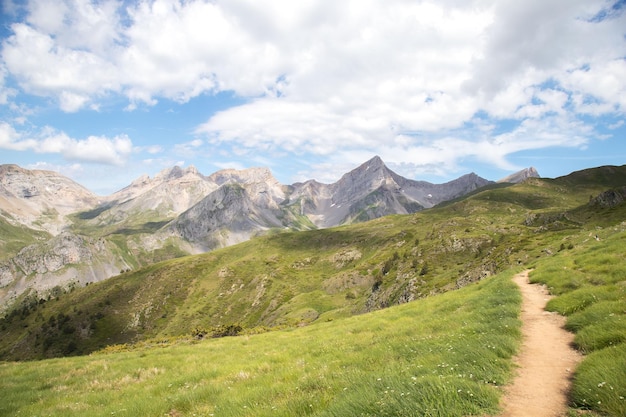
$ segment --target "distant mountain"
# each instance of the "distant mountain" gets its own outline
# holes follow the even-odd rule
[[[441,202],[461,196],[490,183],[472,173],[445,184],[435,184],[407,179],[390,170],[378,156],[376,156],[345,175],[337,182],[329,185],[322,184],[312,180],[291,186],[288,204],[299,203],[302,207],[301,213],[307,216],[317,227],[328,227],[360,221],[364,221],[391,214],[406,214],[432,207]]]
[[[0,322],[0,360],[30,359],[92,352],[110,344],[132,343],[141,340],[205,334],[236,325],[259,332],[273,326],[297,326],[355,315],[463,287],[501,271],[533,267],[544,259],[555,257],[556,267],[588,250],[587,262],[595,262],[599,272],[604,259],[590,259],[610,233],[615,238],[611,260],[621,260],[619,251],[626,215],[626,166],[589,169],[555,179],[531,179],[518,184],[492,184],[429,211],[320,230],[265,235],[222,250],[158,263],[142,269],[135,266],[150,241],[187,243],[196,247],[217,247],[273,228],[316,228],[305,213],[317,213],[322,220],[330,217],[324,212],[339,205],[380,207],[381,212],[395,204],[406,210],[400,197],[423,206],[479,185],[481,181],[471,174],[442,186],[402,180],[376,158],[343,176],[337,183],[326,185],[312,181],[285,187],[275,180],[267,170],[224,171],[207,178],[219,187],[188,210],[154,230],[139,224],[110,232],[96,227],[89,238],[64,233],[43,244],[29,246],[9,262],[15,268],[4,275],[0,267],[0,293],[13,290],[16,304]],[[64,292],[62,277],[72,276],[78,288],[91,270],[103,268],[102,256],[110,252],[129,263],[122,273],[103,282]],[[350,208],[335,218],[350,222]],[[11,274],[26,272],[15,284]],[[432,195],[431,200],[420,200],[418,195]],[[579,273],[589,273],[582,264]],[[35,279],[36,287],[26,286]],[[606,282],[616,286],[607,275]]]
[[[104,227],[116,225],[120,226],[132,224],[136,218],[157,221],[170,220],[187,210],[202,200],[205,196],[218,188],[217,184],[200,174],[195,167],[191,166],[185,169],[176,166],[162,171],[152,178],[145,175],[135,180],[127,187],[105,198],[104,203],[92,210],[81,214],[82,220],[88,220],[91,225]]]
[[[187,254],[203,252],[241,242],[270,231],[317,229],[364,221],[391,214],[413,213],[464,195],[490,183],[474,174],[469,174],[442,185],[407,179],[390,170],[379,157],[375,157],[343,176],[334,184],[323,184],[313,180],[284,186],[265,167],[241,170],[225,169],[204,177],[195,167],[165,169],[153,177],[142,176],[123,189],[107,197],[98,197],[74,182],[54,172],[25,170],[15,165],[0,166],[0,219],[12,225],[11,233],[19,237],[7,242],[0,243],[0,307],[30,288],[44,290],[72,282],[80,284],[101,280],[125,270],[134,269],[154,262]],[[50,240],[35,234],[34,229],[44,230],[59,238]],[[29,274],[37,278],[24,281]],[[19,242],[30,245],[22,249]],[[14,228],[27,226],[23,231]]]
[[[497,181],[499,183],[519,183],[524,181],[529,178],[539,178],[540,176],[537,170],[533,167],[529,167],[519,171]]]
[[[471,174],[445,184],[436,185],[427,182],[408,180],[390,170],[379,157],[375,157],[346,174],[333,184],[323,184],[313,180],[286,186],[280,184],[267,169],[257,168],[240,171],[230,170],[220,171],[208,177],[220,187],[205,197],[202,201],[182,214],[163,230],[164,235],[173,235],[193,244],[199,252],[240,242],[271,229],[285,229],[298,230],[330,227],[369,220],[391,214],[407,214],[431,207],[437,203],[464,195],[491,182]]]
[[[52,171],[36,170],[28,170],[12,164],[7,165],[0,165],[0,216],[13,225],[20,224],[38,230],[44,230],[53,234],[59,234],[67,224],[65,216],[71,213],[91,208],[99,204],[99,198],[84,187],[64,176]]]
[[[227,246],[247,240],[255,234],[272,229],[289,227],[299,229],[293,215],[280,204],[285,200],[285,187],[278,182],[267,169],[255,168],[241,171],[229,170],[219,171],[208,178],[220,186],[195,205],[175,219],[163,229],[163,233],[172,234],[195,245],[200,251],[213,249],[217,247]]]

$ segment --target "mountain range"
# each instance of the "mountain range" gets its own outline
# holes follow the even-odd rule
[[[291,230],[308,230],[361,222],[392,214],[413,213],[462,196],[494,183],[472,173],[441,185],[407,179],[390,170],[378,156],[342,176],[334,184],[324,184],[313,180],[287,185],[280,184],[266,167],[241,170],[225,169],[204,177],[194,166],[184,169],[177,166],[162,171],[152,178],[144,175],[123,189],[104,197],[98,196],[68,178],[52,171],[28,170],[15,165],[0,165],[0,308],[8,306],[22,294],[32,289],[41,292],[57,291],[68,286],[80,286],[159,261],[189,254],[205,252],[245,241],[256,235]],[[519,182],[539,175],[533,167],[503,179],[508,182]]]
[[[626,214],[626,166],[606,167],[578,171],[559,178],[529,178],[518,184],[491,183],[429,209],[333,227],[316,227],[313,221],[299,223],[314,206],[298,204],[281,226],[241,243],[187,257],[189,250],[211,242],[183,240],[183,226],[210,231],[212,218],[224,221],[221,232],[251,230],[253,226],[279,220],[276,209],[294,204],[284,196],[300,185],[285,187],[269,180],[245,183],[251,178],[266,175],[269,171],[226,171],[214,174],[211,181],[222,184],[180,215],[158,221],[159,206],[138,209],[141,196],[173,181],[198,182],[198,173],[176,168],[152,179],[145,178],[106,201],[91,209],[67,215],[70,226],[56,236],[32,235],[2,222],[4,240],[32,239],[30,244],[2,262],[15,275],[3,275],[3,290],[8,296],[4,317],[0,316],[0,360],[31,359],[89,353],[117,343],[122,347],[140,342],[154,344],[162,341],[236,334],[241,327],[251,334],[337,320],[363,314],[465,287],[506,271],[534,268],[552,278],[567,277],[575,270],[593,283],[579,288],[583,295],[601,285],[609,286],[600,295],[615,300],[615,311],[623,315],[623,278],[621,263]],[[377,172],[384,179],[389,170],[368,162],[357,169],[366,174]],[[372,189],[358,185],[351,172],[342,178],[359,196]],[[382,183],[399,195],[408,183]],[[343,203],[338,197],[325,203],[330,207]],[[413,318],[406,325],[412,332],[419,321]],[[323,186],[309,182],[325,192],[338,184]],[[292,224],[298,231],[284,232],[284,224]],[[456,314],[456,310],[442,307],[446,314]],[[568,285],[580,286],[581,276]],[[269,198],[280,191],[282,200]],[[201,226],[191,224],[196,215]],[[612,272],[602,272],[608,263]],[[373,182],[377,191],[381,180]]]

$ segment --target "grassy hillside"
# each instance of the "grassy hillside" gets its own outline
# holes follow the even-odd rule
[[[548,307],[568,316],[567,328],[576,332],[576,346],[587,356],[577,371],[572,396],[573,406],[610,416],[625,416],[626,344],[626,203],[598,204],[605,190],[626,185],[626,167],[604,167],[553,180],[533,179],[517,186],[497,186],[444,206],[407,216],[392,216],[342,228],[263,236],[243,244],[201,255],[170,260],[44,300],[32,295],[0,322],[0,359],[20,360],[101,352],[90,356],[0,365],[0,388],[7,398],[0,407],[0,415],[48,411],[50,415],[270,415],[486,415],[496,413],[500,385],[511,379],[511,356],[519,345],[519,294],[509,279],[515,271],[533,267],[532,280],[546,283],[557,296]],[[214,339],[209,337],[238,333],[241,337]]]
[[[600,228],[588,234],[582,233],[572,237],[573,249],[562,251],[554,257],[540,261],[531,276],[531,281],[547,284],[551,292],[558,295],[548,303],[547,309],[567,316],[566,328],[575,333],[574,346],[587,356],[576,371],[571,398],[575,406],[585,409],[592,409],[610,416],[626,416],[626,317],[626,221],[610,228]]]
[[[511,358],[520,343],[520,293],[510,280],[517,267],[461,289],[366,314],[311,325],[260,334],[204,340],[160,338],[134,345],[116,345],[91,355],[34,362],[0,363],[1,415],[100,416],[110,415],[131,416],[288,416],[299,415],[324,416],[441,416],[496,415],[503,385],[510,381],[514,370]],[[572,395],[572,416],[586,409],[586,415],[619,417],[625,415],[626,333],[622,325],[626,315],[624,256],[626,222],[611,227],[594,229],[592,237],[583,229],[569,235],[566,248],[530,261],[533,281],[545,282],[558,297],[549,302],[549,308],[568,315],[567,327],[577,332],[576,345],[587,355],[576,373]]]
[[[518,314],[520,297],[508,274],[453,292],[367,314],[306,327],[254,335],[182,343],[176,345],[35,362],[0,364],[1,415],[100,416],[348,416],[461,416],[494,413],[498,408],[499,386],[510,379],[510,360],[520,336]]]
[[[4,218],[0,217],[0,261],[5,260],[15,255],[24,247],[42,240],[50,238],[48,233],[31,229],[25,226],[17,226],[7,222]]]
[[[606,222],[607,212],[614,218],[626,218],[623,207],[586,209],[590,193],[597,194],[616,184],[615,176],[601,174],[608,168],[613,175],[618,168],[610,167],[573,175],[584,179],[579,182],[568,178],[553,180],[533,179],[522,184],[485,190],[453,204],[407,216],[391,216],[360,224],[330,229],[276,234],[257,238],[239,245],[197,256],[174,259],[121,275],[56,297],[40,299],[32,293],[0,322],[0,358],[18,360],[90,353],[111,344],[130,343],[153,338],[209,334],[220,329],[240,326],[245,332],[258,332],[270,328],[290,327],[348,317],[462,287],[492,274],[548,256],[568,246],[569,236],[590,230]],[[598,182],[589,182],[587,178],[599,178]],[[626,166],[622,175],[626,183]]]

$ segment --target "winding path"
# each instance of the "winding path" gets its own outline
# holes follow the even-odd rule
[[[566,318],[554,313],[544,311],[547,302],[551,297],[543,286],[528,283],[529,270],[514,276],[514,281],[520,288],[523,296],[521,317],[522,323],[523,343],[519,354],[516,358],[517,374],[511,385],[507,386],[502,401],[503,412],[500,417],[561,417],[567,414],[567,393],[570,387],[570,381],[573,371],[581,359],[581,355],[570,347],[574,336],[562,328]]]

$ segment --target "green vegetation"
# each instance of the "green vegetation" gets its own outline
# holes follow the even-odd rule
[[[547,284],[551,291],[559,295],[548,303],[547,309],[567,316],[566,328],[576,334],[574,343],[580,351],[588,355],[576,371],[571,398],[576,407],[594,410],[604,415],[615,416],[626,415],[626,325],[626,242],[625,223],[609,229],[599,229],[587,234],[580,234],[575,237],[575,249],[561,252],[553,258],[540,261],[531,276],[532,281]]]
[[[43,300],[29,293],[0,322],[0,359],[26,361],[0,364],[1,415],[95,415],[198,416],[285,415],[439,416],[492,415],[498,413],[499,386],[511,381],[512,358],[520,342],[520,295],[509,277],[524,268],[533,268],[532,280],[545,283],[556,296],[547,307],[567,316],[567,328],[576,333],[575,346],[586,355],[575,376],[570,405],[598,416],[626,416],[626,324],[626,204],[595,204],[596,197],[608,189],[626,185],[626,166],[590,170],[554,180],[532,179],[520,185],[497,185],[437,208],[405,216],[389,216],[364,223],[330,229],[265,235],[242,244],[200,255],[171,259]],[[128,252],[128,238],[158,225],[157,220],[144,218],[125,231],[107,236],[124,253]],[[128,263],[135,266],[176,255],[174,242],[162,251]],[[37,362],[26,360],[52,358]]]
[[[452,416],[479,415],[498,411],[499,387],[510,379],[510,357],[514,353],[520,336],[517,316],[521,297],[507,274],[460,290],[365,315],[291,330],[194,342],[189,341],[167,346],[37,362],[0,364],[1,415],[102,416],[191,416],[195,415],[246,416],[334,416],[357,415],[382,416]]]
[[[42,240],[50,238],[48,233],[31,229],[24,226],[20,226],[12,225],[4,219],[0,217],[0,261],[7,259],[16,254],[24,247]]]

